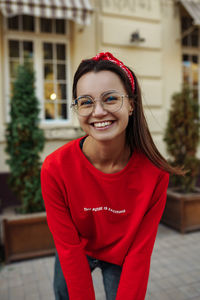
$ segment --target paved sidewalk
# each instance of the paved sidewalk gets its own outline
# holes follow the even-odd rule
[[[152,257],[151,269],[146,300],[200,300],[200,232],[196,232],[183,235],[170,229],[163,225],[159,225],[159,229]],[[0,300],[54,300],[52,286],[54,257],[43,258],[13,263],[0,269]],[[101,275],[101,271],[97,268],[93,273],[93,278],[96,296],[96,300],[105,300]]]

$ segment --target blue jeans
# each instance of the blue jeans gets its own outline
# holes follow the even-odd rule
[[[115,300],[116,298],[117,291],[121,273],[122,269],[120,266],[99,260],[96,259],[89,256],[87,256],[87,257],[91,271],[92,272],[96,267],[100,268],[102,273],[103,279],[104,288],[106,296],[106,300]],[[60,264],[57,252],[56,253],[55,259],[54,278],[54,287],[55,299],[58,300],[68,300],[69,298],[67,287],[63,274]]]

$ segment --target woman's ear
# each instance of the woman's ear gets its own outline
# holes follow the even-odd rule
[[[132,115],[134,108],[134,104],[132,99],[129,99],[129,107],[130,105],[129,110],[129,115]]]

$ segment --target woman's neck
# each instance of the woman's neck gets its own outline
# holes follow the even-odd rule
[[[117,172],[121,170],[125,167],[129,160],[131,155],[129,147],[126,145],[125,140],[125,136],[123,142],[121,137],[112,141],[104,142],[106,141],[97,141],[92,138],[93,137],[88,136],[84,142],[83,147],[83,152],[84,154],[91,163],[99,170],[105,173],[113,173]]]

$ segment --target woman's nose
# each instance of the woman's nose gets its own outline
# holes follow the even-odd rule
[[[107,113],[108,112],[104,109],[102,104],[101,101],[96,101],[94,106],[92,114],[94,115],[92,116],[106,115]]]

